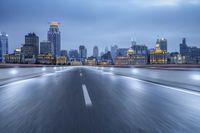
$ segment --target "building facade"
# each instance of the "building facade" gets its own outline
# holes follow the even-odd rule
[[[69,56],[70,60],[73,59],[78,59],[79,58],[78,51],[79,50],[69,50]]]
[[[53,52],[52,51],[52,43],[49,41],[44,41],[40,42],[40,54],[45,54]]]
[[[161,50],[160,45],[161,44],[157,41],[155,48],[156,49],[151,50],[150,53],[150,64],[167,64],[167,51],[163,50]]]
[[[25,35],[25,44],[30,45],[32,45],[34,47],[34,51],[33,52],[36,58],[39,53],[39,37],[34,33],[30,33],[27,35]]]
[[[79,59],[80,57],[81,61],[85,61],[83,60],[87,58],[87,50],[85,46],[84,45],[80,45],[79,48]]]
[[[8,36],[5,32],[1,32],[0,35],[0,63],[6,61],[4,59],[4,55],[8,54]]]
[[[160,49],[166,51],[166,53],[168,49],[167,48],[167,39],[163,38],[162,37],[159,41],[160,45]]]
[[[3,57],[5,57],[5,63],[17,63],[17,64],[21,63],[21,57],[22,59],[21,50],[22,49],[18,48],[13,51],[15,52],[11,54],[7,54]]]
[[[195,47],[191,47],[186,44],[186,38],[184,38],[183,37],[182,42],[180,45],[180,53],[183,57],[184,55],[186,59],[186,64],[198,64],[198,60],[200,56],[200,48]]]
[[[138,64],[147,64],[148,62],[148,50],[147,46],[143,45],[132,45],[131,49],[132,48],[134,52],[134,55],[133,55],[135,58],[135,63]]]
[[[97,46],[94,46],[93,51],[93,57],[98,58],[99,55],[99,51]]]
[[[49,22],[49,26],[50,26],[48,33],[48,42],[49,40],[52,44],[52,48],[51,51],[52,49],[52,54],[55,56],[60,56],[61,44],[61,34],[59,30],[59,27],[57,27],[61,24],[58,22]]]
[[[118,46],[116,45],[112,46],[111,47],[111,55],[113,59],[117,56],[117,52]]]

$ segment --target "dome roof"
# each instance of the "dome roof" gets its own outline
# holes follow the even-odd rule
[[[134,54],[134,50],[131,48],[129,48],[127,52],[127,55],[133,55]]]

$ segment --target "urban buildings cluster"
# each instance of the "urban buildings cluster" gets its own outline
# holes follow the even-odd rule
[[[0,63],[13,63],[36,64],[45,64],[68,65],[135,65],[158,64],[200,64],[200,48],[188,46],[186,42],[186,38],[183,38],[179,46],[180,50],[179,52],[168,52],[167,39],[163,38],[157,40],[155,44],[155,48],[150,49],[145,45],[139,45],[135,40],[131,40],[131,46],[128,48],[119,48],[117,45],[111,46],[110,51],[108,47],[106,47],[104,52],[99,52],[98,46],[93,46],[93,55],[89,57],[87,55],[87,50],[86,46],[82,45],[79,46],[79,49],[72,49],[68,51],[66,50],[61,50],[61,33],[59,29],[60,22],[49,22],[49,30],[47,34],[47,39],[43,41],[39,42],[39,37],[34,33],[28,33],[25,37],[25,41],[21,48],[15,48],[14,53],[8,54],[8,36],[5,32],[0,33]]]

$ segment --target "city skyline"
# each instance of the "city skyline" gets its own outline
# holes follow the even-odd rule
[[[76,0],[74,1],[70,0],[48,1],[47,7],[46,5],[47,1],[32,1],[26,2],[25,0],[15,1],[6,0],[8,1],[2,1],[0,8],[1,16],[0,31],[5,32],[9,35],[9,52],[12,52],[15,48],[20,46],[23,42],[23,36],[30,32],[35,32],[40,38],[40,42],[46,39],[46,33],[48,30],[48,22],[56,20],[61,23],[60,27],[61,35],[61,49],[66,49],[68,50],[77,48],[81,45],[85,45],[88,49],[88,54],[92,55],[93,46],[97,45],[99,47],[99,51],[103,51],[106,46],[110,46],[116,44],[120,47],[130,47],[130,41],[132,37],[136,37],[138,44],[143,44],[153,49],[158,34],[160,38],[165,37],[168,41],[168,46],[170,52],[179,50],[179,44],[184,36],[187,38],[188,45],[200,47],[199,32],[199,21],[200,16],[198,13],[200,4],[198,0],[187,1],[185,0],[171,0],[164,2],[156,0],[152,0],[151,2],[143,0],[139,1],[130,0],[124,1],[120,0],[116,1],[100,1],[98,0],[94,1],[86,0],[82,1]],[[57,10],[52,10],[53,6]],[[12,12],[7,9],[12,8]],[[15,23],[13,26],[13,20]]]

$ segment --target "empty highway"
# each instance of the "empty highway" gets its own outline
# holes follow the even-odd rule
[[[36,72],[34,76],[31,76],[13,80],[17,77],[8,77],[0,82],[4,82],[0,86],[0,133],[200,133],[200,92],[189,90],[174,86],[147,81],[140,78],[117,74],[111,71],[105,71],[99,68],[91,67],[68,67],[60,71],[37,74]],[[152,70],[148,69],[146,74],[150,76]],[[6,69],[1,71],[1,77],[4,76]],[[196,75],[197,80],[195,82],[197,87],[199,81]],[[17,71],[10,71],[13,75],[17,73]],[[30,68],[25,68],[30,71],[34,70]]]

